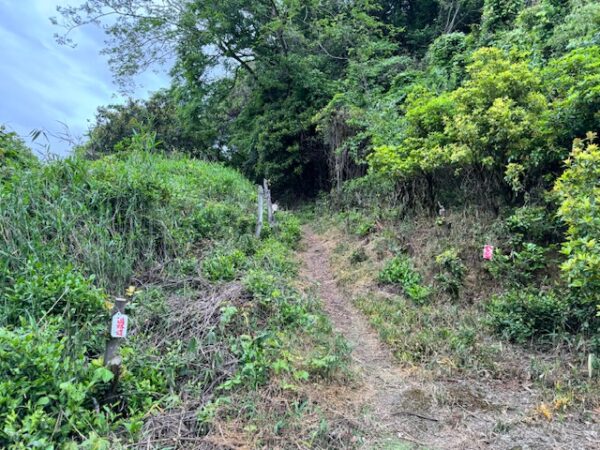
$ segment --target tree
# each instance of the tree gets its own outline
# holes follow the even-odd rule
[[[27,167],[35,166],[39,163],[33,154],[23,141],[16,133],[7,131],[4,125],[0,124],[0,181],[7,179],[14,173]]]
[[[104,106],[97,109],[95,120],[89,132],[89,141],[85,144],[83,149],[89,157],[96,157],[116,151],[127,147],[129,142],[136,133],[151,132],[155,134],[157,142],[156,149],[168,152],[181,151],[198,156],[212,157],[217,156],[210,152],[210,138],[202,139],[197,136],[190,136],[190,130],[184,127],[184,122],[180,117],[181,112],[176,100],[176,94],[171,90],[164,90],[156,93],[146,100],[137,100],[129,99],[127,103]]]
[[[487,181],[505,176],[508,183],[516,190],[520,190],[524,182],[533,181],[561,157],[554,142],[555,136],[549,124],[550,114],[548,103],[542,91],[542,81],[539,72],[529,67],[526,60],[507,56],[501,50],[493,48],[481,48],[472,55],[472,62],[467,68],[469,79],[454,91],[438,94],[423,86],[416,86],[409,95],[404,106],[405,113],[404,138],[399,145],[383,145],[376,148],[369,160],[373,168],[405,179],[420,174],[430,174],[441,168],[459,168],[478,167],[487,172]]]
[[[489,39],[493,34],[511,27],[519,12],[525,7],[525,0],[485,0],[483,10],[482,22],[481,24],[482,34],[484,38]]]
[[[175,57],[173,72],[179,117],[185,119],[187,130],[198,135],[198,127],[189,124],[196,118],[206,124],[213,144],[220,145],[220,152],[256,180],[265,176],[272,179],[275,188],[300,188],[306,179],[317,180],[315,188],[326,186],[327,158],[311,118],[333,95],[337,81],[343,77],[350,60],[369,56],[360,54],[372,41],[386,39],[394,30],[378,21],[379,6],[373,0],[357,0],[350,2],[327,1],[261,0],[250,2],[243,0],[208,2],[203,0],[162,2],[160,7],[144,0],[88,0],[78,7],[65,7],[60,9],[68,27],[100,22],[106,17],[113,16],[113,20],[103,26],[110,39],[106,52],[111,56],[111,63],[118,78],[131,76],[155,61],[165,61],[170,51]],[[219,122],[207,119],[212,112],[214,108]]]

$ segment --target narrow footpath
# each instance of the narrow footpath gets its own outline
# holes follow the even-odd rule
[[[353,306],[352,301],[338,286],[330,264],[331,250],[335,245],[332,237],[318,235],[309,225],[304,230],[304,241],[300,256],[302,263],[301,277],[305,283],[314,286],[336,331],[348,341],[352,349],[353,370],[359,374],[360,380],[353,410],[361,410],[360,420],[367,435],[364,448],[403,449],[567,449],[598,449],[598,428],[578,421],[567,423],[534,421],[529,414],[538,400],[536,393],[532,390],[498,381],[471,379],[435,379],[417,367],[402,367],[396,363],[390,350],[383,344],[362,313]]]

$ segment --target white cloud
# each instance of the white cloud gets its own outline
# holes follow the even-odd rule
[[[89,119],[93,118],[96,107],[123,100],[115,95],[116,90],[105,60],[99,53],[103,45],[102,35],[93,28],[76,30],[73,37],[79,44],[75,49],[57,45],[53,36],[57,29],[50,22],[49,17],[56,14],[57,0],[32,0],[28,1],[0,0],[0,52],[2,59],[0,70],[0,123],[7,123],[19,133],[24,134],[35,128],[58,129],[57,121],[65,122],[74,134],[82,135],[86,131]],[[146,87],[135,94],[143,96],[168,84],[168,77],[149,73],[142,76],[139,81]],[[54,143],[53,150],[63,154],[67,151],[64,144]],[[69,2],[61,1],[61,6],[67,3],[78,4],[73,0]]]

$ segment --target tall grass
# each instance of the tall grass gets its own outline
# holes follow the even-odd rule
[[[17,173],[0,185],[0,260],[5,269],[15,270],[26,265],[28,261],[51,261],[58,264],[72,263],[86,273],[95,275],[98,285],[112,292],[118,292],[128,283],[133,273],[183,253],[194,243],[198,210],[207,202],[225,202],[239,211],[250,211],[253,189],[250,183],[234,171],[217,165],[180,158],[170,158],[138,152],[116,155],[92,162],[74,158],[41,166],[33,165]]]

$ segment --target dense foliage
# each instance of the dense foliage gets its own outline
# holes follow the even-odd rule
[[[600,214],[598,203],[600,199],[600,152],[595,142],[596,134],[589,134],[587,140],[587,146],[585,141],[579,140],[575,141],[572,152],[565,171],[557,181],[554,188],[560,198],[561,202],[558,213],[568,227],[566,234],[567,240],[562,246],[562,252],[566,255],[567,259],[561,267],[571,289],[576,301],[592,310],[597,307],[600,315],[600,246],[598,240],[600,236]]]
[[[533,283],[547,255],[562,239],[567,261],[561,266],[575,304],[594,303],[586,289],[595,289],[593,255],[596,248],[597,230],[582,227],[581,213],[567,205],[586,205],[578,192],[593,190],[594,181],[583,181],[583,165],[570,166],[560,177],[573,140],[600,131],[600,9],[594,0],[539,0],[443,0],[392,2],[383,0],[327,1],[256,1],[229,0],[215,4],[198,1],[157,2],[88,0],[77,6],[58,8],[66,28],[100,22],[110,38],[107,50],[117,78],[123,81],[156,61],[166,61],[173,53],[172,88],[147,101],[100,112],[86,148],[114,152],[139,129],[152,128],[163,150],[177,146],[190,153],[227,161],[256,180],[269,177],[278,191],[306,195],[333,186],[336,201],[361,207],[368,203],[396,201],[433,212],[440,204],[451,206],[473,202],[497,213],[527,205],[527,211],[544,211],[542,222],[554,224],[552,233],[506,242],[489,272],[518,284]],[[437,277],[456,297],[459,273]],[[374,222],[366,220],[357,233],[368,235]],[[562,203],[559,213],[562,223],[554,221],[556,202]],[[584,324],[589,312],[580,311],[577,323]],[[558,178],[554,201],[547,195]],[[568,226],[566,238],[561,238],[560,226]],[[588,217],[595,221],[592,198]],[[102,22],[106,14],[114,19]]]
[[[261,236],[254,238],[256,193],[252,183],[268,177],[277,196],[288,194],[292,200],[330,190],[332,203],[354,238],[372,246],[354,249],[348,260],[357,269],[378,257],[375,277],[386,297],[363,295],[355,302],[402,361],[419,362],[447,353],[452,367],[480,366],[492,370],[495,349],[480,345],[483,327],[516,344],[565,342],[587,355],[600,350],[600,154],[596,140],[600,127],[600,5],[595,0],[307,0],[169,0],[83,0],[57,9],[67,33],[58,39],[67,43],[70,29],[88,24],[101,25],[108,37],[106,53],[118,81],[126,88],[133,76],[157,63],[171,63],[171,86],[145,99],[99,108],[87,142],[66,160],[41,163],[14,133],[0,130],[0,448],[120,448],[163,431],[146,426],[166,411],[191,409],[193,439],[202,439],[219,417],[240,417],[245,430],[253,430],[259,415],[244,412],[242,395],[277,379],[279,389],[296,393],[296,385],[315,378],[330,378],[344,363],[345,346],[335,341],[318,304],[295,288],[296,265],[291,254],[301,236],[298,220],[280,211],[277,227],[265,226]],[[121,350],[125,367],[119,380],[101,364],[112,297],[127,295],[133,332]],[[293,443],[295,431],[278,418],[272,441],[264,429],[256,447],[279,447],[284,434]],[[321,448],[322,424],[302,435],[307,447]],[[481,246],[494,246],[491,256],[481,259]],[[286,405],[300,410],[313,400]],[[463,309],[480,309],[462,318]],[[406,238],[416,236],[419,250]]]
[[[160,411],[183,408],[192,401],[192,414],[202,418],[194,422],[193,438],[200,440],[206,434],[222,400],[266,384],[274,374],[291,385],[317,377],[329,377],[343,362],[343,347],[337,347],[316,304],[290,285],[297,268],[290,253],[301,235],[296,218],[280,212],[276,229],[266,227],[261,239],[254,238],[256,193],[254,187],[237,172],[229,168],[176,155],[164,156],[145,146],[153,137],[142,133],[115,154],[90,161],[78,157],[40,164],[14,135],[0,134],[3,158],[0,188],[0,419],[0,447],[9,449],[40,448],[119,448],[144,438],[153,439],[143,424]],[[118,384],[102,360],[113,296],[129,297],[130,336],[121,347],[123,366]]]

